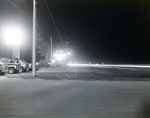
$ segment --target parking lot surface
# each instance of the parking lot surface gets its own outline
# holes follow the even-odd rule
[[[142,118],[146,114],[148,118],[149,113],[148,109],[150,109],[149,103],[150,97],[150,81],[93,81],[71,80],[49,80],[38,78],[34,78],[26,79],[26,77],[22,78],[14,77],[18,75],[7,75],[5,76],[0,76],[0,117],[5,118],[16,117],[20,118],[20,117],[24,118],[28,117],[49,118]],[[27,74],[31,74],[30,72]]]

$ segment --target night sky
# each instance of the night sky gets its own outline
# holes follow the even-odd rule
[[[150,62],[150,4],[149,0],[130,0],[37,0],[37,21],[40,28],[37,28],[37,32],[41,33],[46,41],[50,41],[49,40],[51,36],[53,39],[53,50],[60,49],[65,50],[65,42],[69,40],[69,49],[72,54],[71,59],[73,62],[94,63],[98,63],[123,64],[149,64]],[[11,3],[6,0],[0,0],[0,26],[1,32],[5,24],[10,23],[22,25],[25,29],[26,36],[24,38],[24,42],[21,47],[21,57],[28,60],[31,55],[27,49],[26,40],[28,40],[31,35],[32,29],[32,0],[11,0],[16,6],[12,5]],[[4,42],[0,36],[1,43],[0,52],[1,57],[5,56],[7,57],[11,55],[11,46],[4,46]],[[5,54],[3,50],[7,50]],[[26,14],[22,13],[23,10]]]

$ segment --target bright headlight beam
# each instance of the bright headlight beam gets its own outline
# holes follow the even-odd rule
[[[123,67],[136,68],[150,68],[150,66],[149,65],[145,66],[147,65],[118,65],[104,64],[68,64],[68,66],[76,66],[89,67]]]

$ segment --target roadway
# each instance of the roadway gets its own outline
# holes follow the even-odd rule
[[[134,81],[136,82],[128,81],[78,81],[70,80],[72,81],[66,80],[58,81],[54,80],[32,79],[13,78],[5,76],[0,76],[0,118],[24,118],[28,117],[43,118],[138,118],[142,118],[141,114],[143,113],[143,103],[146,103],[146,108],[150,108],[149,107],[146,101],[150,99],[150,82]]]

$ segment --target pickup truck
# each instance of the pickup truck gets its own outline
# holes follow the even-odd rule
[[[15,59],[10,59],[11,64],[12,63],[19,64],[21,65],[21,69],[20,67],[19,72],[24,72],[29,71],[30,67],[29,69],[29,63],[25,60],[18,58],[13,58]]]
[[[7,66],[4,62],[0,62],[0,75],[3,75],[8,72],[8,70]]]
[[[8,69],[8,73],[11,74],[19,72],[19,70],[21,67],[21,65],[20,64],[10,63],[10,59],[4,58],[0,58],[0,62],[2,62],[6,64]]]

